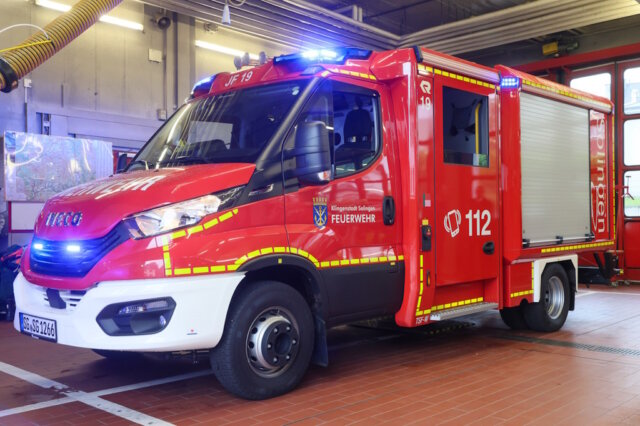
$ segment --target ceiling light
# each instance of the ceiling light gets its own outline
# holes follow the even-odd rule
[[[107,23],[127,28],[134,30],[143,31],[144,27],[142,24],[127,20],[110,16],[109,15],[105,15],[100,18],[101,22]]]
[[[143,31],[145,27],[141,24],[136,22],[114,17],[107,15],[103,15],[99,20],[102,22],[107,23],[134,30]],[[71,10],[72,6],[56,2],[49,0],[35,0],[35,4],[39,6],[54,10],[61,12],[67,12]]]
[[[225,2],[225,5],[223,9],[222,19],[221,20],[222,24],[227,25],[231,25],[230,10],[228,3]]]
[[[196,46],[221,53],[229,55],[236,57],[242,57],[245,53],[245,52],[235,49],[207,42],[200,40],[196,40],[195,43]],[[259,60],[259,55],[253,53],[249,53],[249,58],[255,60]]]
[[[48,0],[36,0],[35,3],[36,5],[62,12],[67,12],[72,9],[70,5],[63,4]]]

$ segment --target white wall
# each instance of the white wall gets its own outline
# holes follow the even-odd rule
[[[28,76],[32,81],[32,88],[26,90],[22,84],[10,94],[0,93],[0,134],[9,129],[41,133],[41,113],[51,114],[51,135],[76,135],[108,140],[119,146],[139,147],[149,138],[161,123],[158,119],[158,110],[166,110],[169,116],[188,96],[194,83],[204,77],[222,71],[234,71],[233,57],[195,47],[195,40],[199,39],[254,53],[264,50],[270,56],[286,52],[283,47],[235,32],[223,27],[214,32],[204,32],[203,24],[189,17],[170,14],[176,20],[166,32],[159,29],[150,21],[161,10],[130,0],[125,0],[111,15],[141,23],[145,26],[144,33],[98,22],[59,53]],[[27,23],[44,26],[60,14],[22,0],[0,0],[0,30],[14,24]],[[31,29],[23,28],[0,33],[0,49],[17,45],[31,33]],[[165,63],[149,62],[149,49],[161,50],[167,59]],[[71,5],[75,0],[57,0]]]

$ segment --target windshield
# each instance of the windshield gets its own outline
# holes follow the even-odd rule
[[[142,149],[127,170],[149,169],[191,164],[224,163],[238,162],[243,163],[254,163],[265,146],[283,121],[308,82],[298,80],[244,89],[203,98],[182,106]]]

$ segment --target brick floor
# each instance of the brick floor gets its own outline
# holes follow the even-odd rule
[[[247,424],[274,425],[362,424],[531,425],[640,424],[640,287],[608,288],[594,285],[580,297],[564,328],[556,333],[515,332],[505,328],[496,312],[488,312],[454,322],[444,331],[431,327],[408,330],[383,327],[377,329],[349,326],[330,332],[330,366],[326,368],[312,367],[299,388],[287,395],[267,401],[251,402],[238,399],[226,393],[212,375],[101,396],[106,400],[166,422],[184,425],[199,424],[224,425]],[[91,392],[191,372],[208,371],[207,361],[194,365],[188,360],[164,360],[147,358],[129,365],[104,360],[90,351],[39,342],[16,333],[8,323],[0,323],[0,361],[38,374],[80,391]],[[76,401],[0,418],[0,425],[27,425],[130,424],[127,420]],[[0,372],[0,411],[64,397],[59,391],[44,389]],[[555,342],[568,342],[591,347],[559,346]],[[636,350],[625,354],[611,349]]]

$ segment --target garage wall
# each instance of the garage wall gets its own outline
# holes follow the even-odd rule
[[[202,24],[189,17],[171,14],[174,22],[167,31],[160,30],[150,20],[161,10],[133,1],[126,1],[110,14],[144,24],[145,30],[140,32],[99,22],[27,77],[31,82],[32,88],[24,88],[24,79],[19,88],[9,94],[0,93],[0,133],[10,130],[46,133],[47,126],[51,135],[69,135],[108,140],[116,147],[140,147],[162,123],[159,119],[164,111],[169,115],[185,100],[197,80],[217,72],[235,70],[231,56],[195,47],[195,38],[245,51],[257,53],[263,49],[270,56],[284,52],[282,47],[245,36],[224,28],[206,32]],[[30,23],[43,27],[57,17],[60,13],[20,0],[1,0],[0,5],[0,29],[19,23]],[[0,33],[0,48],[17,45],[32,32],[27,27]],[[167,61],[161,63],[149,61],[149,49],[160,50]]]

